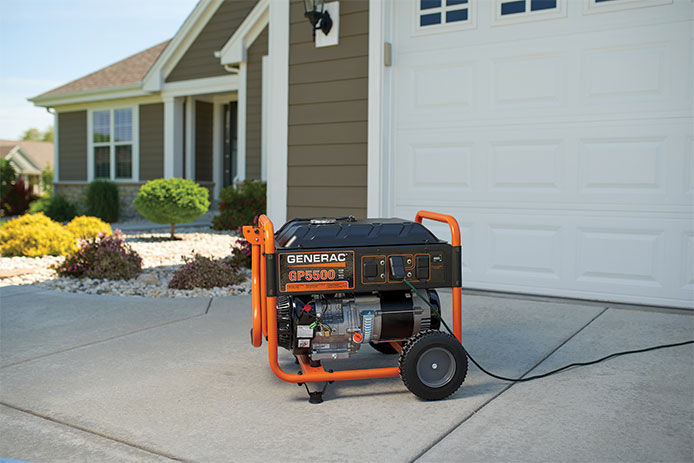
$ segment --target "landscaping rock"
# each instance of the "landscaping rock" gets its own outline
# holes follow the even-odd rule
[[[176,233],[180,240],[169,240],[167,232],[161,230],[155,231],[139,231],[125,235],[126,241],[143,258],[143,272],[136,278],[129,280],[103,280],[83,278],[58,277],[52,267],[63,262],[63,257],[46,256],[37,258],[21,257],[0,257],[0,267],[8,276],[4,278],[0,276],[0,286],[21,285],[33,285],[48,289],[74,293],[123,295],[151,297],[208,297],[250,293],[250,269],[241,270],[247,274],[246,281],[238,285],[221,288],[182,290],[167,288],[175,270],[184,263],[183,256],[191,257],[196,253],[215,258],[221,258],[230,255],[232,246],[236,247],[240,239],[234,232],[212,230],[207,227],[200,228],[188,228]]]

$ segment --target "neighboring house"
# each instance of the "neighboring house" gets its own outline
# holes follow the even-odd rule
[[[33,185],[35,193],[42,193],[41,176],[42,171],[46,168],[53,169],[53,164],[54,152],[53,143],[48,142],[28,141],[0,140],[0,156],[8,161],[14,168],[18,176],[22,176],[27,184]]]
[[[302,1],[260,0],[247,17],[213,19],[226,9],[241,10],[240,3],[202,0],[180,31],[135,85],[117,90],[121,98],[141,98],[161,106],[162,117],[157,176],[185,175],[203,182],[214,181],[214,191],[235,179],[259,177],[268,179],[268,214],[279,225],[292,217],[334,215],[413,217],[419,208],[456,215],[463,231],[464,285],[471,288],[694,308],[693,132],[692,7],[691,0],[346,0],[330,3],[337,45],[314,44]],[[33,101],[57,108],[58,151],[82,167],[69,179],[58,173],[59,183],[94,178],[95,156],[109,159],[113,177],[117,144],[101,150],[87,135],[96,133],[94,104],[105,105],[103,96],[73,95],[66,98],[42,96]],[[224,85],[230,101],[215,99],[215,91],[194,92],[193,78]],[[212,131],[196,114],[210,114],[191,101],[211,95],[218,108],[212,111]],[[252,128],[252,86],[261,89],[258,109],[261,129]],[[141,167],[156,157],[145,153],[140,102],[139,161]],[[223,110],[236,96],[237,123],[229,125]],[[236,129],[238,151],[222,148]],[[207,142],[212,144],[212,161],[199,161]],[[70,135],[61,130],[62,114],[69,109],[63,125],[80,127]],[[263,56],[259,73],[253,74],[252,56]],[[236,171],[229,175],[223,162],[227,152]],[[222,27],[227,26],[215,42],[203,38]],[[251,134],[259,134],[259,151],[252,152]],[[199,166],[211,164],[213,173],[202,178]],[[268,48],[257,55],[252,52],[257,42]],[[445,227],[431,226],[442,237],[448,236]],[[114,109],[124,100],[119,99],[106,105]],[[148,177],[133,175],[133,184]]]

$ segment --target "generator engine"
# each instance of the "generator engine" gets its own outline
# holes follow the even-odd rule
[[[312,361],[346,358],[355,353],[366,343],[384,353],[396,353],[392,343],[402,342],[423,331],[439,329],[441,322],[436,312],[440,313],[440,300],[434,288],[460,285],[460,249],[439,240],[427,229],[419,223],[397,219],[377,219],[357,220],[352,218],[295,219],[285,224],[275,235],[277,253],[266,256],[267,296],[276,296],[278,345],[297,355],[307,356]],[[436,310],[415,294],[409,285],[416,288]]]
[[[296,355],[307,355],[314,361],[329,359],[345,358],[357,352],[362,344],[369,343],[378,350],[388,353],[395,353],[389,342],[401,342],[421,331],[440,328],[440,320],[431,310],[429,306],[410,292],[389,292],[380,294],[338,295],[284,296],[278,299],[277,307],[278,321],[278,344]],[[436,307],[440,306],[438,296],[432,289],[427,293],[430,300]]]

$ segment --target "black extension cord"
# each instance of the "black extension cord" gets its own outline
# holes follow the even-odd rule
[[[596,360],[585,362],[575,362],[545,373],[527,377],[513,378],[506,377],[490,372],[480,365],[470,354],[466,348],[465,353],[472,363],[478,367],[482,372],[494,378],[505,381],[514,382],[524,382],[547,377],[573,367],[592,365],[616,357],[630,354],[641,353],[660,349],[676,347],[690,344],[694,344],[694,340],[690,340],[681,342],[669,344],[664,344],[640,349],[617,352],[606,356]],[[417,295],[421,299],[431,308],[441,321],[449,333],[453,335],[452,331],[433,304],[426,298],[407,280],[403,280]]]

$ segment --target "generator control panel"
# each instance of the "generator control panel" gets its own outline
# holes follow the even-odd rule
[[[418,223],[396,219],[373,221],[344,218],[340,219],[325,219],[319,223],[299,219],[289,222],[276,233],[276,255],[265,255],[268,286],[268,295],[319,293],[359,293],[407,289],[406,280],[416,287],[430,289],[441,287],[461,286],[461,260],[460,249],[437,239],[428,229]],[[327,239],[334,245],[329,247],[321,247]],[[336,241],[346,246],[334,247]]]

